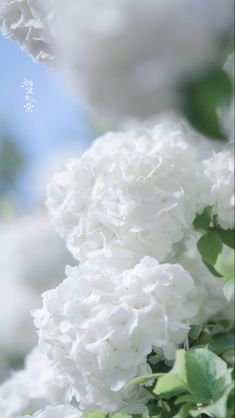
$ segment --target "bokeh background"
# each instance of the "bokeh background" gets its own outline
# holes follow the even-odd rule
[[[51,176],[68,158],[79,156],[89,145],[96,134],[82,108],[64,92],[59,82],[43,64],[36,64],[25,54],[20,49],[18,45],[0,36],[1,65],[0,90],[0,244],[1,249],[0,262],[1,271],[0,284],[0,381],[6,378],[12,370],[21,367],[23,359],[37,341],[30,313],[31,309],[40,307],[40,294],[63,279],[65,265],[72,262],[63,242],[54,231],[50,224],[44,205],[45,187]],[[25,112],[25,92],[21,86],[25,79],[33,81],[33,95],[35,106],[32,113]]]

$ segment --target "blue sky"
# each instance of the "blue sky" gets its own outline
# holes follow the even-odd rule
[[[80,106],[72,100],[59,83],[54,74],[50,72],[46,66],[42,64],[35,64],[30,57],[21,51],[18,44],[4,38],[0,35],[1,70],[0,85],[0,133],[6,132],[11,135],[21,148],[27,159],[29,166],[38,165],[42,161],[48,158],[55,153],[69,147],[86,149],[92,139],[93,135],[86,117]],[[24,106],[25,102],[24,93],[24,89],[20,87],[25,79],[32,80],[34,84],[33,88],[35,101],[35,107],[32,114],[25,112]]]

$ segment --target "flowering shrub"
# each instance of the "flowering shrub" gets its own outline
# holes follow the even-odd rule
[[[55,288],[42,294],[42,307],[33,312],[39,343],[26,362],[25,370],[15,374],[0,387],[0,409],[4,418],[16,418],[20,415],[41,418],[185,418],[192,417],[233,418],[232,404],[234,387],[231,367],[234,363],[232,331],[234,327],[234,270],[234,151],[232,141],[232,112],[234,100],[231,96],[232,86],[230,70],[222,64],[232,33],[232,2],[180,0],[174,1],[102,0],[43,2],[32,0],[2,1],[0,12],[0,25],[4,34],[20,42],[21,46],[38,61],[55,62],[59,69],[63,57],[64,66],[92,108],[117,120],[132,117],[142,118],[154,116],[164,109],[177,109],[182,115],[160,117],[154,127],[137,129],[125,132],[110,132],[95,141],[81,158],[70,160],[61,172],[56,173],[48,186],[46,204],[52,221],[75,260],[75,267],[66,267],[66,278]]]

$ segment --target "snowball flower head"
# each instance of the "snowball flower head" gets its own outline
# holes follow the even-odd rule
[[[44,62],[50,64],[53,62],[54,58],[51,51],[52,45],[52,29],[53,7],[52,9],[53,0],[1,0],[0,9],[0,30],[3,35],[15,41],[19,42],[21,49],[30,55],[36,62]]]
[[[39,418],[82,418],[86,417],[79,411],[75,408],[69,405],[61,405],[57,406],[48,406],[43,410],[37,412],[32,415],[32,417]],[[23,417],[18,417],[20,418],[24,418],[25,417],[21,416]],[[29,416],[27,415],[26,415],[27,418]]]
[[[47,357],[42,355],[36,347],[27,357],[25,363],[25,369],[19,372],[14,373],[13,376],[0,385],[0,416],[3,418],[16,418],[21,414],[23,414],[31,410],[35,410],[48,404],[48,403],[57,404],[64,401],[64,391],[57,383],[55,372]]]
[[[171,124],[167,122],[158,125],[152,130],[142,130],[125,133],[110,133],[95,141],[89,150],[78,160],[71,160],[62,173],[57,173],[48,187],[47,205],[56,228],[66,239],[68,248],[77,260],[82,261],[95,256],[102,256],[102,262],[110,260],[113,267],[122,269],[132,267],[145,255],[152,256],[162,262],[171,252],[174,244],[181,241],[188,229],[192,229],[192,222],[196,214],[203,206],[203,193],[205,179],[202,175],[201,162],[202,158],[198,144],[191,131],[180,123]]]
[[[97,114],[116,119],[120,119],[130,117],[145,118],[178,104],[178,89],[182,82],[205,69],[217,59],[221,49],[221,44],[224,39],[231,36],[233,24],[233,0],[144,0],[103,0],[98,2],[94,0],[57,0],[59,26],[57,41],[62,50],[61,63],[66,62],[69,72],[69,79],[73,81],[73,88],[77,89],[79,96],[83,95],[86,102]]]
[[[213,212],[217,217],[218,222],[221,227],[225,229],[234,228],[234,204],[235,200],[234,191],[234,151],[228,147],[219,153],[215,154],[211,158],[204,161],[205,173],[210,181],[210,186],[208,194],[208,204],[213,206]]]
[[[125,387],[128,381],[137,376],[151,372],[146,357],[152,350],[161,351],[166,359],[174,359],[176,348],[186,340],[190,324],[193,323],[197,308],[192,299],[196,292],[193,279],[180,265],[160,264],[152,257],[146,257],[132,269],[113,275],[109,269],[100,269],[94,260],[68,270],[69,277],[54,290],[46,292],[43,297],[43,308],[34,313],[35,323],[39,333],[39,343],[58,369],[58,375],[63,382],[67,383],[69,391],[80,403],[81,409],[90,410],[98,409],[112,411],[128,407],[131,413],[143,413],[144,405],[148,398],[144,388],[136,386]]]

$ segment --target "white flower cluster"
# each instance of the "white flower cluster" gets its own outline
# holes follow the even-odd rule
[[[83,96],[90,106],[94,110],[100,115],[117,119],[132,117],[145,118],[176,105],[178,101],[178,89],[182,82],[205,69],[217,59],[222,49],[221,45],[225,38],[232,37],[233,19],[233,0],[144,0],[103,0],[98,2],[94,0],[61,0],[57,2],[59,19],[58,42],[62,48],[62,62],[66,62],[69,68],[69,79],[73,81],[73,89],[77,89],[79,95]]]
[[[82,413],[75,408],[69,405],[60,405],[56,406],[48,406],[43,410],[41,410],[37,412],[32,415],[29,415],[31,416],[35,418],[83,418],[84,416]],[[24,415],[24,416],[18,418],[24,418],[30,416],[28,415]]]
[[[34,313],[36,325],[39,329],[39,342],[58,369],[58,375],[68,383],[82,409],[91,410],[99,408],[110,411],[114,411],[132,404],[132,412],[135,412],[135,400],[140,400],[141,389],[135,386],[126,389],[125,386],[133,377],[152,372],[147,363],[147,355],[156,349],[162,350],[165,358],[173,360],[177,346],[186,340],[190,324],[194,321],[197,313],[197,306],[191,301],[196,292],[193,280],[190,276],[179,264],[159,264],[154,258],[144,257],[136,267],[117,274],[111,273],[109,269],[100,269],[93,260],[68,270],[69,277],[54,290],[46,292],[43,297],[43,309]]]
[[[11,360],[15,358],[23,358],[36,343],[36,335],[30,315],[30,310],[40,306],[41,296],[42,292],[60,283],[64,277],[64,272],[65,264],[72,264],[72,258],[66,249],[63,242],[53,230],[48,222],[47,217],[44,213],[38,212],[22,217],[17,218],[10,221],[1,227],[0,244],[0,263],[1,269],[0,286],[0,371],[3,375],[3,369],[11,366]]]
[[[46,356],[42,356],[37,347],[27,356],[25,364],[25,368],[23,371],[17,372],[0,386],[0,414],[1,418],[17,418],[20,414],[24,414],[32,410],[36,410],[43,407],[49,403],[56,404],[64,402],[64,390],[58,386],[55,372]]]
[[[52,7],[48,12],[49,5],[53,4],[53,0],[1,0],[0,9],[0,30],[4,36],[18,42],[23,50],[31,56],[35,61],[48,63],[49,65],[53,62],[54,58],[52,54],[52,27],[53,11]]]
[[[209,159],[204,161],[205,169],[205,173],[208,178],[210,182],[209,204],[213,206],[213,211],[216,216],[217,214],[218,222],[224,229],[234,228],[235,221],[234,216],[235,195],[234,194],[234,149],[228,149],[216,154]]]
[[[224,39],[232,38],[233,20],[233,0],[148,0],[144,2],[140,0],[103,0],[98,2],[94,0],[2,0],[0,8],[0,29],[3,35],[19,42],[23,50],[32,56],[35,61],[44,62],[53,66],[54,59],[69,71],[69,77],[77,91],[94,110],[104,116],[119,119],[133,117],[146,118],[168,108],[172,108],[178,104],[178,90],[185,80],[206,69],[218,59]]]
[[[91,148],[78,160],[69,161],[64,172],[56,174],[51,184],[49,184],[47,204],[56,228],[66,239],[68,248],[77,260],[84,261],[88,258],[100,256],[110,260],[112,265],[122,269],[132,267],[144,256],[149,255],[162,262],[171,252],[174,244],[181,241],[190,227],[197,212],[204,208],[206,185],[205,176],[202,180],[202,158],[197,139],[184,124],[172,124],[167,120],[150,131],[144,130],[126,133],[110,133],[95,141]]]
[[[110,133],[94,142],[91,148],[78,160],[71,160],[64,171],[57,173],[48,188],[47,206],[57,229],[65,239],[69,250],[80,263],[79,267],[68,270],[68,278],[57,288],[46,293],[43,298],[43,308],[35,313],[35,323],[39,331],[39,339],[41,347],[57,367],[60,379],[68,388],[68,396],[75,396],[81,408],[87,410],[101,409],[111,411],[119,409],[134,413],[143,413],[147,394],[143,387],[124,386],[131,378],[148,372],[147,356],[153,351],[160,352],[164,359],[173,360],[177,346],[186,342],[190,324],[199,323],[216,318],[232,318],[231,307],[223,295],[221,282],[216,283],[202,262],[200,256],[191,251],[196,245],[197,233],[192,239],[194,218],[208,205],[212,205],[222,227],[231,214],[232,164],[225,162],[233,155],[229,147],[214,149],[210,140],[205,143],[183,123],[166,119],[154,128],[123,133]],[[221,160],[220,164],[213,164],[215,158]]]

